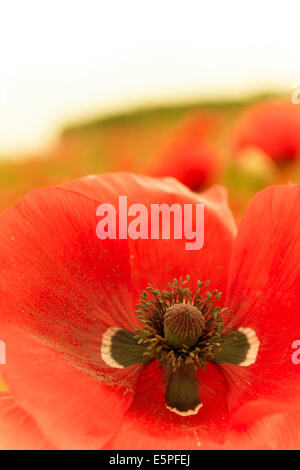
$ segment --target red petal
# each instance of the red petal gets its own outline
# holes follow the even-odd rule
[[[243,430],[239,431],[232,431],[224,447],[221,448],[230,449],[253,450],[300,450],[300,410],[295,410],[287,413],[279,414],[273,414],[257,421]]]
[[[253,443],[248,444],[249,448],[259,449],[286,450],[300,450],[300,411],[295,411],[284,414],[271,415],[256,423],[249,431],[249,436]]]
[[[211,143],[205,142],[195,142],[188,139],[176,143],[157,159],[151,162],[151,167],[148,168],[147,173],[157,177],[164,176],[171,176],[177,179],[191,189],[195,191],[207,184],[215,178],[219,170],[221,160],[218,149]]]
[[[198,196],[172,179],[161,180],[118,174],[86,179],[71,183],[68,190],[55,188],[33,192],[1,216],[0,280],[1,338],[6,341],[8,357],[3,376],[8,386],[20,404],[38,423],[46,434],[58,447],[75,448],[80,447],[95,448],[104,444],[120,424],[124,412],[130,404],[137,368],[123,371],[107,369],[100,358],[101,335],[107,326],[117,326],[131,330],[138,324],[134,308],[138,297],[149,281],[159,288],[167,287],[168,282],[181,275],[190,274],[195,283],[197,279],[211,279],[213,288],[224,289],[229,258],[235,231],[233,219],[220,194],[215,198],[212,191],[207,197]],[[141,202],[148,205],[154,202],[205,203],[205,233],[207,241],[203,249],[195,252],[185,251],[184,240],[113,240],[99,241],[96,236],[96,211],[99,201],[117,204],[119,194],[128,195],[128,203]],[[118,390],[103,384],[118,384]],[[228,215],[224,220],[224,209]]]
[[[281,412],[283,406],[290,405],[295,401],[299,402],[300,380],[300,366],[292,363],[292,343],[299,338],[300,322],[299,310],[300,298],[300,240],[299,236],[300,230],[299,208],[300,202],[300,185],[270,187],[258,194],[247,209],[241,224],[234,248],[226,304],[234,312],[233,326],[251,327],[255,332],[261,342],[255,364],[245,368],[227,367],[232,379],[238,386],[234,402],[241,404],[248,400],[267,399],[275,399]],[[260,412],[255,415],[263,413],[263,407],[260,407]],[[273,406],[272,413],[276,412]]]
[[[34,191],[1,216],[1,235],[0,262],[1,270],[0,287],[1,323],[10,321],[30,329],[35,334],[41,335],[78,360],[83,367],[97,370],[103,363],[99,362],[102,332],[109,326],[116,326],[127,329],[135,328],[137,321],[132,301],[130,268],[128,244],[126,240],[99,240],[96,235],[96,212],[97,202],[76,193],[60,189],[51,188],[47,190]]]
[[[47,450],[55,448],[44,436],[33,419],[28,416],[16,403],[13,397],[5,392],[0,392],[0,450]]]
[[[282,414],[271,414],[263,419],[256,419],[255,414],[252,418],[252,423],[238,427],[231,422],[227,405],[227,386],[218,369],[209,364],[206,372],[199,372],[200,394],[203,404],[197,415],[188,417],[181,417],[167,410],[164,401],[164,386],[162,372],[158,370],[156,362],[154,362],[145,368],[141,375],[133,403],[116,435],[105,444],[104,449],[201,449],[217,449],[221,450],[234,449],[300,449],[300,412],[296,410]],[[245,405],[244,414],[251,414],[255,411],[253,406]],[[272,413],[272,402],[264,402],[264,409]]]
[[[116,437],[109,441],[104,449],[148,449],[157,450],[161,449],[172,450],[180,450],[184,449],[189,450],[300,450],[300,413],[297,411],[284,414],[277,414],[268,416],[245,429],[239,431],[232,429],[228,430],[227,440],[223,443],[219,443],[201,437],[201,427],[190,430],[186,430],[182,435],[176,432],[169,436],[165,436],[145,433],[145,429],[140,429],[133,420],[126,419]]]
[[[176,414],[167,409],[164,396],[165,390],[163,372],[159,367],[156,360],[144,368],[138,381],[133,403],[115,437],[105,447],[113,449],[185,449],[206,447],[208,442],[212,445],[221,445],[224,441],[229,420],[227,401],[227,385],[218,368],[211,364],[207,364],[207,371],[198,371],[200,397],[203,405],[196,415],[183,417]]]
[[[219,149],[211,142],[210,135],[217,130],[219,123],[216,115],[200,113],[188,115],[179,125],[167,143],[144,167],[144,172],[153,176],[172,176],[193,190],[197,190],[215,179],[220,171],[221,163],[221,157],[219,153]]]
[[[239,120],[234,133],[234,146],[239,149],[251,146],[256,146],[260,148],[269,155],[276,161],[287,160],[292,160],[296,158],[300,151],[300,111],[299,107],[289,101],[277,100],[273,101],[256,104],[246,110]]]
[[[124,411],[130,406],[131,398],[129,387],[130,376],[126,377],[126,388],[121,376],[118,386],[109,386],[100,381],[100,377],[89,375],[69,365],[64,356],[22,329],[15,327],[6,327],[6,334],[8,349],[7,363],[1,370],[2,375],[11,393],[18,403],[36,422],[44,435],[57,447],[61,449],[99,449],[115,433],[123,419]]]
[[[236,229],[234,220],[227,203],[227,197],[225,189],[220,186],[215,186],[201,195],[194,193],[172,178],[157,179],[139,175],[116,173],[90,177],[68,183],[68,187],[104,202],[111,202],[118,207],[118,195],[128,195],[128,206],[137,202],[141,202],[147,206],[150,214],[150,204],[156,203],[160,204],[187,203],[193,204],[204,203],[205,207],[205,237],[204,246],[201,250],[189,251],[185,249],[186,240],[128,240],[130,249],[132,268],[132,287],[135,293],[136,303],[140,294],[150,282],[156,287],[163,289],[175,278],[189,274],[194,283],[198,280],[210,280],[212,288],[216,288],[224,292],[226,285],[228,264]],[[110,193],[105,195],[103,188],[110,189]]]
[[[102,333],[107,326],[134,327],[136,323],[136,315],[132,307],[132,297],[130,291],[130,269],[127,243],[114,240],[99,244],[95,231],[95,214],[98,203],[81,195],[64,190],[52,189],[32,192],[15,207],[6,211],[1,217],[0,267],[1,339],[7,343],[7,364],[3,369],[3,376],[7,385],[27,412],[43,425],[44,432],[59,446],[61,440],[67,446],[97,446],[104,442],[119,424],[123,412],[130,404],[130,395],[123,396],[122,384],[131,389],[135,381],[136,368],[129,372],[110,370],[110,382],[121,384],[118,394],[101,384],[100,380],[107,382],[108,367],[102,362],[100,353]],[[96,407],[98,423],[89,424],[90,416]],[[111,425],[105,420],[107,409],[115,419]],[[69,366],[68,362],[80,368],[80,372],[73,367]],[[54,430],[60,422],[61,432]],[[57,373],[61,360],[61,373]],[[38,348],[34,352],[33,343]],[[28,339],[29,332],[32,338]]]
[[[256,422],[245,431],[231,431],[225,444],[221,445],[212,442],[199,440],[198,429],[186,432],[181,435],[176,432],[167,437],[152,435],[150,436],[140,431],[133,420],[126,419],[119,433],[106,444],[105,448],[110,449],[136,448],[167,449],[215,449],[261,449],[286,450],[300,449],[300,412],[292,412],[281,415],[272,415]],[[0,392],[0,449],[5,450],[45,450],[55,448],[52,444],[48,442],[37,425],[16,403],[12,396],[5,392]]]

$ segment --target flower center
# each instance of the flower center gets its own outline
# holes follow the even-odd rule
[[[202,406],[199,394],[197,370],[199,366],[205,371],[207,361],[217,365],[226,363],[244,367],[255,363],[260,343],[254,330],[248,327],[240,327],[236,329],[224,326],[222,317],[227,308],[221,308],[219,304],[221,295],[216,289],[211,292],[206,290],[209,282],[198,282],[195,290],[191,290],[186,286],[190,279],[187,275],[186,280],[176,279],[169,286],[169,290],[158,290],[150,284],[142,294],[137,313],[144,327],[131,331],[111,327],[103,334],[101,352],[101,356],[104,363],[113,368],[122,368],[129,367],[135,364],[146,364],[155,359],[164,370],[164,376],[166,384],[165,396],[166,406],[169,410],[183,416],[189,416],[197,413]]]
[[[150,286],[142,294],[140,303],[138,307],[138,315],[144,327],[136,330],[138,343],[146,347],[144,354],[150,360],[155,358],[165,367],[170,368],[174,371],[183,367],[191,368],[196,370],[199,366],[205,369],[206,362],[210,357],[214,348],[220,337],[223,329],[222,315],[227,309],[221,309],[218,305],[221,295],[217,290],[202,292],[210,281],[204,282],[198,281],[196,291],[192,292],[186,285],[190,280],[188,275],[186,280],[175,280],[169,285],[170,291],[161,291]]]
[[[205,320],[199,309],[191,304],[180,303],[171,306],[166,311],[164,318],[164,335],[168,345],[176,349],[180,349],[184,347],[189,348],[195,345],[202,334],[205,327]]]

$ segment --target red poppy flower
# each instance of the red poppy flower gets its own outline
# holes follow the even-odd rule
[[[8,389],[0,398],[0,445],[5,448],[104,448],[108,449],[185,448],[278,448],[282,446],[299,447],[299,367],[292,362],[292,343],[297,337],[300,318],[298,312],[300,289],[299,263],[300,249],[298,208],[300,199],[300,185],[270,187],[256,196],[245,213],[238,234],[222,188],[215,187],[198,196],[171,178],[161,180],[125,174],[108,174],[74,181],[64,186],[33,191],[1,216],[0,251],[0,333],[7,346],[7,364],[1,367],[1,374]],[[205,203],[205,246],[197,252],[184,250],[185,240],[98,239],[96,235],[96,209],[100,203],[108,202],[118,207],[119,194],[128,194],[128,203]]]
[[[195,191],[214,181],[220,171],[221,163],[220,153],[217,147],[211,140],[211,135],[218,125],[215,117],[201,114],[195,114],[187,118],[178,128],[168,143],[158,154],[153,157],[144,169],[145,173],[156,177],[171,176]]]
[[[300,107],[290,102],[279,100],[274,100],[253,105],[246,110],[239,119],[235,128],[233,137],[234,147],[238,150],[245,147],[254,146],[259,147],[277,162],[296,159],[300,152]]]

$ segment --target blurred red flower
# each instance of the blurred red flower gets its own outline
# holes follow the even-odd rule
[[[236,150],[251,146],[255,146],[261,149],[277,162],[296,159],[300,152],[300,107],[290,102],[282,100],[274,100],[260,103],[249,107],[238,120],[233,137],[233,144]]]
[[[174,133],[165,147],[149,161],[144,169],[145,173],[155,177],[171,176],[195,191],[200,189],[212,182],[215,181],[220,171],[221,163],[221,159],[219,150],[212,140],[211,136],[218,126],[218,122],[216,116],[197,113],[187,117],[179,126]]]
[[[0,402],[0,444],[3,448],[124,449],[288,448],[299,447],[299,416],[294,410],[299,404],[299,368],[291,360],[291,346],[299,330],[300,260],[299,217],[300,185],[270,187],[256,196],[245,213],[238,234],[222,188],[217,186],[199,195],[192,192],[176,181],[116,173],[75,180],[64,186],[32,191],[15,206],[1,214],[0,253],[0,333],[7,346],[7,364],[0,368],[9,392],[2,392]],[[170,282],[188,274],[191,279],[187,286],[193,291],[197,288],[197,279],[209,280],[212,293],[204,296],[202,312],[207,311],[206,329],[212,310],[221,328],[219,338],[224,348],[208,339],[209,348],[206,368],[198,367],[197,381],[183,375],[184,382],[176,382],[176,372],[164,383],[165,365],[159,369],[156,358],[146,363],[133,334],[128,332],[142,326],[135,311],[141,294],[150,282],[166,298]],[[119,194],[128,194],[128,203],[205,203],[205,245],[201,251],[184,250],[185,240],[99,240],[96,236],[96,209],[100,203],[108,202],[118,207]],[[223,292],[219,306],[229,308],[232,313],[213,307],[217,289]],[[113,331],[123,334],[123,342],[114,343]],[[188,408],[191,399],[198,401],[197,409]],[[138,364],[125,367],[122,361],[134,361]],[[155,305],[142,297],[141,305]],[[232,333],[225,333],[227,325],[232,325]],[[160,293],[152,290],[154,302]],[[153,317],[158,321],[157,311],[152,309]],[[189,294],[185,291],[180,300]]]

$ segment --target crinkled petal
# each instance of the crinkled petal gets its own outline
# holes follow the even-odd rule
[[[33,191],[16,205],[1,215],[0,254],[0,279],[1,337],[6,342],[8,359],[3,378],[19,404],[38,424],[47,437],[59,447],[74,448],[98,448],[105,444],[120,425],[123,415],[131,404],[133,391],[141,366],[133,366],[127,370],[114,370],[103,362],[100,354],[103,333],[111,326],[132,330],[138,325],[135,309],[140,293],[150,282],[158,288],[164,288],[175,277],[190,274],[195,283],[197,279],[210,279],[213,287],[223,290],[235,231],[233,219],[228,208],[224,218],[225,196],[198,196],[172,179],[157,180],[146,177],[122,174],[114,174],[79,180],[65,187]],[[152,203],[205,203],[205,246],[201,251],[185,251],[185,240],[99,240],[96,235],[96,209],[99,203],[106,202],[117,205],[119,195],[128,195],[128,205],[139,201],[148,207]]]
[[[54,449],[54,447],[44,436],[34,420],[23,411],[16,403],[13,397],[9,393],[2,391],[0,394],[0,450],[47,450]]]
[[[133,404],[126,414],[123,422],[115,436],[107,443],[105,448],[118,449],[183,449],[204,448],[208,445],[217,446],[224,444],[229,421],[229,417],[227,401],[227,384],[218,367],[208,363],[206,371],[198,370],[199,394],[203,405],[195,415],[181,416],[167,408],[165,398],[166,382],[163,370],[158,367],[158,362],[154,361],[146,366],[141,373],[137,386]]]
[[[67,187],[104,202],[111,202],[118,208],[118,195],[128,195],[128,206],[135,203],[142,203],[146,205],[149,215],[151,211],[150,205],[167,203],[170,207],[173,203],[186,204],[204,204],[204,247],[199,250],[186,250],[186,239],[180,240],[155,240],[151,239],[145,240],[128,240],[130,251],[132,286],[136,301],[150,281],[155,288],[164,289],[168,288],[168,283],[181,276],[189,274],[195,286],[197,280],[211,280],[211,287],[225,292],[228,266],[234,238],[236,234],[236,226],[231,212],[228,206],[226,190],[220,186],[215,186],[201,194],[194,193],[173,178],[162,178],[158,179],[139,175],[117,173],[89,177],[67,183]],[[103,188],[110,188],[109,199]]]
[[[96,377],[86,373],[69,364],[64,355],[23,329],[11,326],[6,329],[7,342],[9,346],[7,363],[3,369],[2,374],[10,392],[18,404],[37,424],[42,433],[57,447],[61,449],[99,449],[116,432],[122,421],[124,413],[131,403],[131,394],[128,384],[130,373],[123,385],[121,376],[118,386],[108,386]]]
[[[251,328],[255,333],[260,343],[255,363],[245,368],[233,366],[225,366],[231,383],[236,385],[233,389],[231,405],[234,409],[250,400],[274,400],[272,410],[275,414],[275,403],[279,412],[285,407],[299,405],[300,379],[300,367],[292,359],[294,341],[299,339],[300,323],[299,307],[300,301],[300,221],[299,216],[300,194],[300,185],[271,187],[266,189],[257,195],[248,208],[241,223],[233,252],[226,304],[234,313],[233,326]],[[256,416],[264,414],[264,407],[260,407],[260,412],[252,414]],[[242,419],[241,411],[238,418]]]

